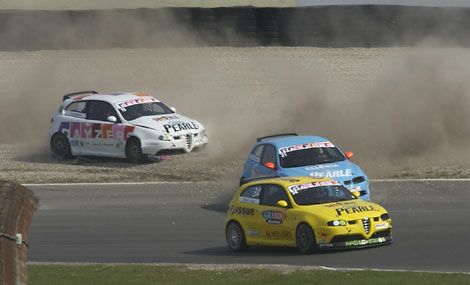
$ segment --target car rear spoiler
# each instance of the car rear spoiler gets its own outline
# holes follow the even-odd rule
[[[63,101],[65,101],[65,100],[73,98],[73,96],[85,94],[98,94],[98,92],[93,90],[88,90],[90,91],[83,91],[75,92],[67,94],[66,93],[63,97]]]
[[[259,142],[265,139],[277,137],[294,136],[298,136],[298,134],[296,133],[285,133],[281,134],[278,134],[266,136],[257,138],[257,142]]]

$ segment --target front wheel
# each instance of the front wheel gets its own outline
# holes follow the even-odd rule
[[[71,148],[68,139],[65,135],[61,133],[56,133],[51,139],[51,149],[55,157],[61,160],[67,159],[68,158],[72,158]]]
[[[230,249],[235,252],[239,252],[245,250],[247,247],[245,236],[244,232],[240,224],[236,222],[230,222],[226,230],[226,237],[227,243]]]
[[[134,137],[130,137],[132,138],[129,138],[126,144],[126,156],[129,161],[129,162],[136,163],[142,163],[147,161],[147,156],[144,154],[142,152],[141,144],[140,140]]]
[[[296,233],[296,237],[297,247],[301,253],[307,254],[310,253],[317,251],[317,247],[315,235],[311,227],[307,224],[303,223],[298,226]]]

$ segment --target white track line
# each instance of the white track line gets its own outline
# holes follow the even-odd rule
[[[97,185],[98,186],[102,185],[104,186],[108,185],[112,186],[119,185],[149,185],[172,184],[181,184],[204,183],[208,183],[231,182],[229,181],[157,181],[153,182],[120,182],[98,183],[43,183],[21,184],[27,187],[30,186],[93,186]],[[470,181],[470,178],[464,178],[460,179],[457,178],[453,179],[372,179],[368,181],[373,182],[432,182],[461,182]]]
[[[176,263],[108,263],[86,262],[36,262],[28,261],[27,265],[48,265],[71,266],[98,265],[113,266],[119,265],[142,266],[186,266],[188,269],[214,271],[214,270],[227,271],[231,271],[243,269],[255,269],[264,270],[264,269],[277,271],[277,270],[281,269],[292,271],[326,270],[331,271],[365,271],[388,272],[405,272],[424,273],[447,274],[462,274],[470,276],[470,272],[429,271],[425,270],[415,270],[393,269],[363,268],[338,268],[326,266],[305,266],[299,265],[277,264],[242,264],[238,263],[228,264],[222,264]]]
[[[195,182],[191,181],[158,181],[154,182],[120,182],[98,183],[43,183],[25,184],[21,184],[27,187],[30,186],[93,186],[97,185],[100,186],[100,185],[104,186],[109,185],[109,186],[122,185],[149,185],[170,184],[181,184],[202,183],[208,183],[211,181],[199,181]]]

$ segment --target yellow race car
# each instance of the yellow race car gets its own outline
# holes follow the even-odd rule
[[[337,181],[329,179],[318,179],[310,177],[285,177],[283,178],[270,178],[254,179],[240,187],[230,202],[225,227],[228,246],[234,251],[241,251],[252,245],[285,246],[296,247],[303,253],[310,253],[320,249],[369,247],[388,244],[392,243],[392,222],[389,214],[384,208],[377,204],[359,199],[359,193],[351,192]]]

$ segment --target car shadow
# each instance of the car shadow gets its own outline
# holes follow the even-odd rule
[[[225,246],[226,247],[216,247],[206,248],[194,250],[183,252],[183,254],[191,255],[208,256],[233,256],[256,257],[276,257],[299,256],[304,256],[304,254],[300,253],[297,248],[293,247],[286,247],[264,246],[251,246],[244,251],[240,252],[234,252]],[[347,250],[323,250],[310,254],[315,256],[320,255],[333,255],[351,251],[351,249]],[[354,251],[357,249],[353,249]]]

